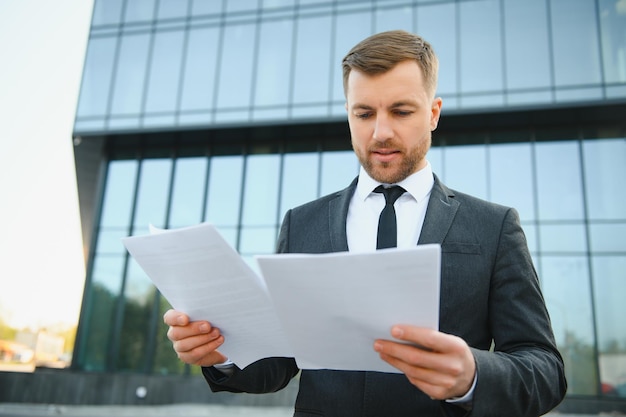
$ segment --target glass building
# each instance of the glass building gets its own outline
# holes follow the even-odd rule
[[[537,268],[559,346],[565,360],[569,386],[566,402],[626,404],[626,178],[626,0],[95,0],[74,131],[75,156],[88,273],[72,368],[79,371],[193,376],[198,371],[180,364],[166,338],[161,316],[169,306],[122,247],[121,237],[147,233],[149,223],[167,229],[211,221],[246,260],[257,254],[272,253],[283,213],[289,208],[346,186],[358,174],[358,163],[351,150],[342,87],[340,60],[354,44],[372,33],[399,28],[420,34],[433,44],[441,62],[438,93],[443,99],[442,117],[428,157],[436,173],[449,187],[518,209]]]

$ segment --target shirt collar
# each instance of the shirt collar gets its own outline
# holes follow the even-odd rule
[[[428,196],[434,184],[434,179],[430,163],[426,160],[427,164],[424,168],[412,174],[402,181],[396,184],[401,186],[419,203]],[[363,201],[368,198],[375,188],[382,184],[370,177],[362,166],[360,169],[356,192],[359,198]],[[387,186],[392,184],[383,184]]]

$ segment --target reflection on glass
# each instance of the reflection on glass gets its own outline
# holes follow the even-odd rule
[[[169,328],[162,320],[157,319],[156,337],[155,346],[155,356],[153,365],[151,372],[155,374],[166,375],[179,375],[184,373],[185,369],[185,363],[179,360],[175,351],[172,347],[172,343],[167,337],[167,332]],[[161,318],[171,307],[167,301],[163,296],[159,295],[159,307],[157,317]]]
[[[225,27],[220,65],[217,105],[218,108],[225,109],[232,107],[249,107],[250,103],[254,50],[256,24],[239,24]],[[240,115],[236,119],[241,120]]]
[[[601,82],[598,30],[596,24],[597,20],[594,0],[552,0],[550,2],[551,9],[554,69],[556,86],[564,86],[581,85]],[[576,47],[572,47],[572,39],[576,39]]]
[[[129,262],[124,291],[124,306],[121,330],[119,336],[119,352],[116,365],[118,370],[127,370],[142,371],[147,369],[149,357],[146,353],[149,349],[149,337],[154,306],[155,287],[136,262]]]
[[[623,276],[626,269],[626,253],[621,256],[596,256],[592,258],[593,264],[595,305],[597,310],[598,336],[600,375],[603,394],[609,396],[617,396],[626,398],[626,320],[616,318],[626,317],[626,305],[623,299],[626,292],[626,281]]]
[[[115,84],[113,88],[112,114],[136,114],[140,113],[141,109],[146,73],[147,59],[148,57],[150,34],[131,34],[122,36],[119,54],[119,59],[115,76]]]
[[[125,7],[125,13],[124,22],[131,22],[151,20],[154,18],[155,0],[135,0],[131,1],[127,1]]]
[[[289,20],[265,21],[260,27],[258,61],[254,73],[256,78],[255,85],[254,105],[258,106],[273,105],[280,105],[284,106],[288,103],[289,85],[291,62],[293,21]]]
[[[207,171],[207,158],[203,157],[196,157],[192,158],[180,158],[176,160],[169,221],[169,227],[174,228],[196,224],[202,222],[202,214],[205,192],[205,187]]]
[[[116,38],[95,38],[90,40],[86,56],[79,102],[77,112],[78,117],[101,115],[105,114],[107,110],[111,79],[113,70],[114,57],[116,42]],[[103,2],[96,2],[97,5]]]
[[[463,2],[459,3],[460,11],[460,23],[459,21],[461,43],[460,47],[461,71],[461,92],[475,92],[499,90],[503,89],[502,52],[500,6],[500,0],[480,0],[479,1]]]
[[[489,150],[489,161],[490,199],[494,202],[515,208],[519,212],[521,221],[531,220],[535,219],[534,206],[534,199],[531,146],[529,143],[518,144],[490,145]]]
[[[90,288],[86,305],[88,309],[85,314],[85,319],[83,341],[78,357],[82,368],[89,371],[104,371],[108,369],[108,351],[113,331],[114,317],[117,299],[119,297],[125,257],[121,256],[107,257],[102,256],[94,258]]]
[[[249,155],[246,162],[246,171],[243,206],[242,226],[274,226],[277,222],[278,192],[280,181],[279,175],[280,165],[280,159],[279,155],[273,154],[265,154],[261,155]]]
[[[551,319],[558,347],[564,359],[569,395],[595,395],[597,386],[597,375],[595,362],[594,339],[590,293],[588,262],[586,256],[565,256],[561,257],[541,256],[541,278],[542,288]]]
[[[605,78],[605,82],[610,83],[626,82],[626,9],[623,1],[613,0],[599,0],[599,11],[601,32],[602,52],[602,56],[604,60],[603,66]]]
[[[331,40],[331,17],[326,15],[321,17],[301,17],[297,23],[297,43],[295,53],[295,65],[293,103],[304,103],[327,102],[329,95],[328,87],[329,83]]]
[[[468,146],[462,146],[446,147],[444,151],[444,156],[446,185],[452,188],[472,195],[479,198],[487,199],[487,172],[486,153],[487,147],[483,145],[472,145]]]
[[[286,211],[297,206],[312,200],[317,197],[319,175],[319,153],[294,153],[283,155],[283,164],[280,212],[279,218],[282,220]]]
[[[132,211],[135,186],[135,179],[137,174],[138,164],[137,160],[122,160],[120,161],[112,161],[108,164],[108,168],[100,224],[100,228],[111,227],[115,227],[128,228]]]
[[[537,185],[539,216],[540,220],[581,220],[583,216],[583,204],[580,161],[578,143],[573,141],[565,142],[537,143],[535,147],[537,176]]]
[[[578,224],[545,224],[540,226],[540,247],[542,252],[586,252],[587,248],[584,223]]]
[[[506,80],[508,89],[547,87],[551,84],[551,72],[546,0],[526,0],[522,2],[515,0],[505,0],[504,5],[505,54],[507,74]]]
[[[141,235],[147,233],[150,224],[160,228],[165,227],[166,211],[168,203],[171,171],[172,171],[172,159],[147,159],[142,162],[136,207],[135,217],[133,222],[134,228],[134,233]]]
[[[181,103],[181,111],[191,110],[208,109],[213,107],[214,88],[216,73],[217,57],[219,34],[219,28],[204,28],[191,30],[188,35],[188,41],[186,57],[184,68]]]
[[[432,4],[421,6],[417,9],[417,33],[422,36],[431,43],[439,59],[438,94],[456,94],[459,92],[457,83],[458,73],[457,17],[456,9],[457,7],[456,1],[443,4]],[[452,108],[456,107],[450,101],[444,100],[443,105],[444,109]]]
[[[158,10],[157,17],[158,19],[179,18],[187,16],[188,6],[188,2],[191,0],[159,0],[158,5]]]
[[[601,252],[610,253],[621,252],[626,253],[626,218],[621,223],[589,224],[590,234],[591,250],[594,252]]]
[[[243,227],[241,231],[241,238],[239,248],[239,252],[243,255],[247,255],[270,254],[275,252],[278,227],[273,225],[272,227]]]
[[[229,226],[233,227],[238,225],[239,219],[243,170],[243,156],[220,156],[218,157],[212,157],[210,161],[210,167],[208,197],[206,218],[205,220],[217,226]]]
[[[145,109],[146,112],[175,112],[177,103],[180,80],[180,75],[184,36],[184,31],[171,31],[167,32],[157,32],[155,35],[152,56],[148,78],[148,87]]]
[[[92,21],[92,26],[111,24],[116,24],[120,21],[122,8],[123,0],[108,0],[106,1],[94,1]],[[93,42],[94,38],[90,41]]]
[[[590,219],[625,219],[626,193],[615,191],[623,188],[626,177],[626,139],[618,139],[590,140],[583,141],[583,154],[585,173],[585,179],[587,195],[587,206]]]
[[[322,156],[320,178],[320,195],[322,196],[342,189],[348,186],[355,178],[359,172],[359,166],[358,161],[353,151],[335,151],[333,152],[324,152]]]

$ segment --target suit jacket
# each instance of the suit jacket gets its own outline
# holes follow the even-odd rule
[[[442,249],[440,304],[440,331],[462,337],[471,348],[477,365],[477,380],[471,410],[441,401],[434,401],[410,384],[403,374],[325,370],[302,370],[294,416],[454,416],[469,415],[483,417],[521,416],[536,417],[549,411],[562,400],[566,389],[563,362],[555,343],[547,310],[516,211],[447,189],[436,177],[418,244],[439,243]],[[357,179],[347,188],[286,212],[278,240],[278,252],[307,253],[321,253],[347,251],[346,221],[349,204],[356,187]],[[249,392],[253,393],[272,392],[283,388],[299,370],[292,358],[267,358],[254,363],[242,370],[236,368],[231,376],[226,376],[214,368],[204,368],[203,373],[213,391]]]

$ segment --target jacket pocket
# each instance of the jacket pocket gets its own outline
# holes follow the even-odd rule
[[[443,253],[452,253],[469,254],[473,254],[477,255],[481,254],[481,248],[480,244],[469,243],[444,242],[441,247]]]

